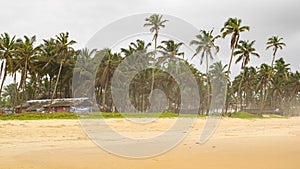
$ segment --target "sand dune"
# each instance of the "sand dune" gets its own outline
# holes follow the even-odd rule
[[[178,146],[163,154],[151,158],[141,159],[133,159],[120,157],[107,152],[101,149],[88,138],[77,120],[52,120],[30,121],[0,121],[0,169],[39,169],[43,168],[48,169],[97,169],[101,168],[106,169],[133,169],[144,168],[154,169],[158,168],[187,169],[197,169],[201,168],[210,169],[221,169],[225,168],[236,169],[300,169],[300,118],[290,118],[288,119],[255,119],[251,120],[235,119],[222,119],[218,128],[212,138],[204,144],[199,144],[198,142],[205,119],[198,119],[195,124],[192,130],[184,140]],[[169,125],[173,124],[176,119],[160,119],[149,126],[138,128],[133,124],[123,121],[123,119],[109,119],[108,123],[112,128],[132,137],[150,137],[167,129]]]

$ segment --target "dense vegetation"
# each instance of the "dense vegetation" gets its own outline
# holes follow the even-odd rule
[[[266,40],[266,50],[272,49],[274,54],[270,56],[271,63],[265,63],[256,67],[248,67],[252,57],[261,57],[255,49],[255,40],[242,40],[242,35],[245,31],[249,31],[251,27],[242,25],[242,20],[230,17],[221,30],[219,35],[213,35],[214,31],[206,30],[201,30],[189,44],[197,48],[193,57],[200,57],[201,65],[205,60],[206,72],[201,72],[188,62],[183,59],[184,53],[180,49],[184,43],[167,40],[158,43],[159,30],[164,28],[170,21],[164,20],[162,15],[155,14],[145,19],[145,24],[140,26],[148,27],[153,35],[154,51],[149,52],[152,43],[137,39],[126,48],[122,48],[119,52],[114,53],[111,49],[93,50],[84,49],[78,50],[73,47],[76,41],[70,39],[68,32],[59,34],[52,38],[43,40],[43,44],[36,44],[36,36],[19,38],[2,32],[0,39],[0,57],[1,61],[0,70],[0,85],[1,107],[14,107],[30,99],[63,98],[73,97],[72,83],[92,83],[95,90],[88,88],[80,89],[86,91],[88,97],[90,91],[94,91],[100,110],[108,112],[116,111],[112,98],[110,86],[113,74],[120,63],[129,56],[134,55],[132,62],[145,62],[157,64],[166,69],[183,64],[191,69],[198,84],[200,97],[202,98],[198,114],[207,114],[210,108],[212,87],[210,81],[219,77],[225,77],[227,90],[226,104],[223,110],[224,114],[229,109],[239,110],[245,108],[260,109],[259,113],[266,109],[273,109],[278,108],[286,114],[294,113],[300,103],[300,72],[291,72],[288,62],[287,64],[283,58],[276,58],[278,50],[282,50],[286,45],[281,37],[273,36]],[[130,100],[135,107],[140,110],[145,110],[150,106],[151,94],[154,89],[160,89],[164,91],[168,100],[167,112],[177,112],[180,108],[180,92],[175,80],[167,73],[161,70],[148,68],[142,71],[133,78],[130,87]],[[230,46],[231,54],[228,58],[230,62],[225,65],[218,61],[209,67],[209,59],[213,60],[214,54],[220,50],[216,42],[224,39],[230,35]],[[241,71],[239,75],[230,80],[231,65],[241,63]],[[4,87],[7,76],[13,76],[14,82]],[[91,72],[93,66],[97,66],[96,78],[94,82],[89,79],[96,72]],[[79,82],[72,82],[72,76],[79,76],[85,81]],[[17,74],[21,75],[20,81],[16,79]],[[75,68],[75,63],[82,66]],[[103,60],[99,63],[99,58]]]

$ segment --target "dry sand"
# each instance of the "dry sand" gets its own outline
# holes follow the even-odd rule
[[[90,140],[84,132],[77,120],[52,120],[30,121],[0,121],[0,169],[124,169],[154,169],[158,168],[163,169],[167,168],[178,169],[221,169],[225,168],[232,169],[300,169],[300,117],[295,118],[283,119],[255,119],[251,120],[235,119],[222,119],[218,128],[212,138],[204,144],[197,144],[201,131],[206,119],[198,119],[191,133],[176,147],[166,153],[152,158],[142,159],[135,159],[123,158],[109,153],[101,149]],[[153,131],[161,132],[167,128],[169,124],[173,123],[176,119],[159,119],[152,128],[142,128],[144,134],[148,132],[153,134]],[[130,130],[134,127],[128,123],[124,123],[122,119],[109,119],[109,124],[116,129],[120,129],[134,136],[136,133]]]

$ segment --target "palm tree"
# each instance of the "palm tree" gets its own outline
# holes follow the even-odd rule
[[[172,60],[173,59],[177,56],[184,56],[184,52],[179,52],[179,48],[184,44],[181,42],[177,43],[172,40],[167,40],[169,41],[162,41],[162,44],[166,45],[164,46],[161,45],[156,48],[161,49],[161,51],[160,51],[163,55],[163,56],[158,58],[158,62],[161,63],[162,63],[168,59]]]
[[[223,28],[221,29],[222,37],[223,38],[224,38],[228,35],[231,35],[231,40],[230,44],[231,52],[230,60],[228,66],[228,73],[230,73],[231,66],[233,57],[234,55],[234,51],[238,44],[240,37],[240,33],[246,31],[246,30],[249,31],[250,29],[250,27],[248,26],[241,26],[242,21],[241,19],[233,18],[229,18],[225,23]]]
[[[72,46],[72,45],[76,43],[76,41],[72,40],[69,41],[69,33],[67,32],[65,33],[61,33],[58,35],[56,35],[55,43],[56,47],[54,50],[55,50],[55,54],[59,57],[58,58],[56,58],[60,60],[60,64],[57,76],[56,81],[52,95],[49,108],[49,111],[51,111],[51,106],[57,89],[58,83],[60,79],[61,73],[63,68],[63,64],[67,62],[67,60],[71,58],[75,53],[75,51]]]
[[[224,69],[226,69],[227,65],[223,65],[221,61],[220,62],[216,62],[212,65],[210,66],[209,75],[210,79],[211,77],[213,93],[212,94],[215,98],[214,102],[216,103],[214,108],[212,109],[222,109],[222,116],[224,112],[224,107],[217,107],[215,106],[223,105],[225,100],[227,86],[228,82],[229,84],[229,79],[228,72]]]
[[[52,96],[53,99],[54,97],[54,95],[57,89],[58,83],[60,79],[61,73],[63,68],[63,64],[64,64],[75,54],[75,50],[71,46],[77,42],[73,40],[70,40],[69,42],[69,33],[67,32],[65,33],[61,33],[58,35],[56,35],[56,46],[55,53],[57,54],[59,61],[60,59],[60,64],[59,69],[56,80],[56,85],[55,83],[54,90]]]
[[[255,96],[257,89],[256,91],[257,79],[257,72],[255,68],[251,66],[252,67],[245,67],[244,72],[245,70],[244,81],[241,91],[242,90],[244,90],[245,105],[246,103],[247,107],[250,103],[250,105],[249,107],[253,107],[252,106],[255,102]]]
[[[107,98],[110,98],[109,84],[110,84],[113,75],[115,70],[120,62],[121,62],[122,57],[121,57],[120,53],[112,53],[111,49],[104,49],[99,51],[96,55],[96,56],[100,56],[100,54],[103,58],[96,73],[97,73],[96,78],[95,86],[97,91],[97,100],[99,103],[101,111],[109,111],[111,110],[109,106],[108,107],[108,103],[113,103]]]
[[[271,64],[272,69],[273,67],[273,66],[275,59],[276,54],[279,48],[280,49],[282,50],[284,45],[285,47],[286,45],[283,41],[282,43],[283,38],[279,38],[278,36],[273,36],[269,38],[266,44],[267,44],[266,50],[270,49],[268,48],[273,48],[273,56]]]
[[[146,98],[149,96],[149,88],[148,84],[150,84],[148,80],[149,77],[152,78],[152,74],[148,72],[150,70],[146,68],[144,63],[150,63],[150,61],[154,61],[155,60],[151,57],[153,54],[153,52],[148,52],[148,49],[151,45],[151,43],[146,43],[143,41],[138,39],[135,43],[131,42],[128,49],[122,48],[121,49],[121,53],[125,55],[125,61],[124,61],[127,66],[125,72],[127,72],[131,70],[129,69],[136,70],[142,70],[132,81],[132,88],[130,88],[130,97],[133,101],[134,105],[140,110],[145,111],[147,106],[149,105]],[[120,68],[124,69],[124,67]]]
[[[151,45],[151,43],[147,43],[147,44],[142,40],[138,39],[137,41],[136,39],[136,43],[132,42],[130,44],[128,49],[122,48],[121,47],[121,52],[127,59],[127,61],[131,61],[132,60],[131,64],[135,64],[135,62],[140,62],[138,61],[146,62],[153,61],[155,60],[149,57],[153,55],[153,52],[148,52],[148,49]],[[127,58],[131,56],[133,57],[131,58]]]
[[[159,31],[160,29],[165,27],[164,23],[168,22],[168,20],[164,20],[162,19],[163,15],[155,14],[154,14],[144,20],[147,22],[144,25],[144,27],[150,27],[150,32],[153,33],[154,31],[154,35],[152,41],[154,40],[154,60],[155,58],[156,50],[157,46],[157,42]],[[152,70],[152,74],[151,91],[155,90],[154,89],[154,67]],[[150,100],[152,95],[152,93],[150,96]]]
[[[219,38],[220,37],[219,35],[215,36],[212,35],[213,31],[214,30],[209,31],[209,32],[204,30],[200,30],[200,34],[196,35],[197,40],[193,40],[190,42],[190,46],[195,45],[197,46],[196,51],[192,58],[192,59],[197,55],[200,53],[201,53],[200,62],[200,66],[203,62],[204,56],[206,57],[206,74],[208,74],[208,73],[209,65],[208,67],[209,57],[212,61],[213,59],[212,49],[213,50],[215,50],[215,53],[216,55],[219,51],[219,47],[215,45],[215,40]]]
[[[58,71],[59,67],[59,63],[57,63],[57,60],[59,60],[56,53],[56,46],[55,39],[51,38],[47,40],[45,40],[44,38],[43,43],[41,46],[41,56],[39,57],[39,61],[36,63],[40,70],[39,72],[41,76],[49,76],[49,85],[47,90],[48,94],[47,98],[51,98],[52,88],[52,83],[54,78]]]
[[[285,92],[288,86],[288,84],[287,86],[290,73],[289,75],[290,67],[289,69],[290,64],[286,64],[282,57],[279,59],[275,61],[275,67],[274,65],[275,72],[274,76],[272,80],[272,85],[273,89],[272,90],[272,95],[273,93],[272,99],[274,99],[273,104],[275,106],[281,107],[284,101],[284,98]]]
[[[286,101],[288,101],[288,106],[289,114],[291,113],[290,110],[297,111],[292,109],[297,105],[299,105],[299,99],[297,104],[297,95],[299,98],[300,90],[300,74],[297,70],[295,73],[290,73],[289,79],[288,80],[287,87],[286,89],[290,92],[288,92],[286,97],[290,98]]]
[[[0,60],[2,60],[0,71],[0,79],[2,74],[3,74],[3,77],[1,82],[0,91],[0,97],[1,95],[2,89],[8,73],[8,71],[13,72],[13,70],[7,70],[10,68],[12,69],[13,56],[15,51],[16,46],[15,45],[15,36],[14,36],[11,38],[8,33],[2,33],[0,39]],[[3,61],[4,59],[5,61],[5,62]]]
[[[269,90],[271,86],[271,84],[269,80],[270,74],[272,74],[272,69],[269,65],[265,64],[262,64],[259,68],[257,76],[257,85],[256,85],[259,92],[260,100],[260,112],[263,112],[264,107],[267,99],[268,97]]]
[[[257,57],[260,57],[256,50],[253,46],[255,42],[256,41],[250,41],[252,42],[241,40],[238,45],[233,55],[238,57],[236,61],[236,63],[242,61],[241,68],[244,72],[241,79],[238,90],[238,94],[240,95],[241,107],[242,109],[242,96],[241,89],[245,74],[245,70],[244,69],[249,62],[250,60],[251,55],[253,55]]]
[[[81,81],[73,81],[73,86],[76,86],[75,91],[73,91],[74,95],[74,97],[78,97],[77,93],[85,94],[85,96],[90,96],[92,89],[94,86],[92,80],[95,72],[92,71],[94,71],[96,67],[94,67],[98,64],[97,62],[93,62],[93,58],[94,54],[98,51],[96,49],[90,50],[86,48],[83,48],[77,57],[76,65],[73,72],[74,76],[73,78]]]
[[[215,36],[211,35],[213,34],[213,30],[210,31],[200,30],[200,34],[196,35],[197,40],[192,40],[190,43],[190,45],[196,45],[197,47],[195,53],[192,58],[192,59],[197,55],[200,53],[201,53],[200,62],[200,66],[203,62],[204,55],[206,58],[206,69],[207,83],[208,89],[207,94],[208,92],[207,101],[208,99],[207,113],[206,113],[208,116],[210,104],[210,89],[209,70],[208,72],[209,66],[208,67],[209,57],[212,61],[213,59],[212,49],[213,50],[215,50],[215,53],[216,55],[219,50],[219,48],[216,44],[215,46],[215,40],[220,37],[219,35]]]
[[[40,48],[39,46],[35,47],[34,44],[36,41],[36,36],[29,37],[25,36],[24,37],[24,42],[22,39],[18,39],[16,43],[17,46],[16,51],[16,57],[17,65],[19,65],[21,73],[21,77],[20,84],[19,88],[21,88],[23,92],[23,95],[25,95],[25,100],[27,100],[27,95],[25,91],[26,87],[26,82],[29,70],[30,72],[34,71],[33,64],[32,65],[33,62],[36,58],[40,50]]]
[[[147,43],[147,44],[142,40],[138,39],[137,41],[136,39],[136,43],[132,42],[130,43],[130,47],[136,52],[148,53],[147,52],[148,47],[152,46],[151,45],[151,43]]]
[[[8,106],[11,107],[15,107],[13,106],[19,104],[20,98],[15,97],[17,96],[16,90],[17,92],[18,84],[13,83],[11,84],[10,84],[6,86],[5,87],[3,92],[1,96],[1,97],[6,98],[7,103],[8,101]]]
[[[145,22],[144,27],[150,27],[150,32],[153,33],[154,31],[154,35],[152,40],[154,40],[154,47],[155,49],[153,50],[156,50],[157,45],[157,41],[159,32],[160,29],[165,27],[164,23],[168,22],[168,20],[164,20],[162,19],[163,15],[155,14],[152,15],[148,18],[145,19],[146,23]]]

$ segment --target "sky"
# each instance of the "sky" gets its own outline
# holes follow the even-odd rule
[[[282,36],[287,45],[283,50],[278,52],[277,58],[284,57],[287,63],[291,64],[292,71],[300,70],[300,55],[297,48],[300,43],[300,13],[299,8],[300,4],[300,0],[213,0],[112,0],[52,0],[0,0],[0,33],[7,32],[11,35],[16,35],[17,37],[37,35],[38,43],[42,42],[42,39],[47,39],[61,32],[70,32],[71,38],[77,41],[76,48],[83,48],[91,37],[99,30],[109,24],[121,18],[135,14],[146,13],[157,13],[175,16],[184,20],[195,26],[196,28],[209,30],[213,28],[218,34],[225,21],[230,17],[236,17],[242,19],[242,25],[250,25],[250,31],[241,34],[241,39],[248,40],[256,40],[255,47],[262,57],[259,59],[253,58],[248,65],[257,66],[264,62],[270,64],[272,57],[272,51],[265,51],[265,44],[268,38],[274,35]],[[229,43],[229,38],[219,40],[215,42],[221,49],[217,57],[225,63],[228,63],[230,54]],[[240,64],[232,66],[232,73],[235,74],[240,70]]]

